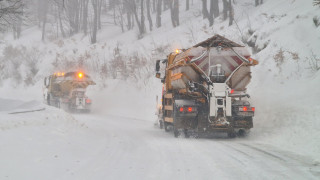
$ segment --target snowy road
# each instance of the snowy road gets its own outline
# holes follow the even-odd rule
[[[244,139],[187,139],[181,138],[175,139],[171,133],[167,133],[153,126],[152,122],[136,119],[113,117],[104,117],[85,115],[78,115],[77,118],[89,123],[90,127],[101,134],[102,143],[99,149],[93,154],[87,154],[92,158],[82,167],[80,167],[74,171],[75,179],[103,179],[107,178],[114,179],[170,179],[173,177],[180,179],[212,179],[217,177],[227,179],[316,179],[320,177],[320,164],[312,164],[312,161],[295,155],[284,152],[278,151],[273,147],[269,147],[253,143]],[[71,179],[74,176],[70,176],[65,179]]]
[[[19,132],[19,128],[11,130],[5,130],[0,139],[1,144],[0,157],[0,179],[64,179],[69,180],[74,179],[78,180],[123,179],[245,179],[320,179],[320,164],[315,163],[312,159],[302,157],[282,151],[277,148],[264,145],[258,142],[253,142],[247,139],[237,139],[216,138],[212,139],[176,138],[170,133],[166,133],[153,125],[152,121],[112,116],[101,115],[79,114],[74,116],[73,124],[69,124],[67,129],[56,127],[47,129],[40,127],[24,127],[23,133]],[[9,137],[11,141],[4,141]]]

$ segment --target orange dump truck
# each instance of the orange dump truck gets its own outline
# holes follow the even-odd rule
[[[92,100],[86,96],[86,90],[89,85],[95,85],[95,82],[86,74],[82,72],[71,72],[65,73],[59,72],[49,76],[44,79],[44,85],[45,87],[44,92],[44,96],[45,102],[49,105],[55,106],[60,108],[60,107],[66,110],[72,111],[83,112],[90,112],[91,108]]]

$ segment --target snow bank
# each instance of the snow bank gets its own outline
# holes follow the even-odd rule
[[[0,98],[0,129],[4,131],[5,130],[13,129],[28,126],[32,128],[39,126],[47,126],[47,128],[59,128],[63,127],[66,131],[70,127],[79,126],[76,120],[69,114],[59,109],[49,106],[45,105],[38,101],[25,101],[8,99],[4,99]]]
[[[282,147],[291,151],[299,152],[300,154],[313,156],[315,158],[319,160],[320,146],[318,137],[320,136],[320,123],[319,119],[320,107],[319,101],[320,99],[320,94],[316,92],[320,86],[319,75],[318,77],[306,82],[301,81],[293,82],[288,82],[284,84],[276,84],[272,82],[263,82],[259,88],[254,88],[250,91],[256,91],[253,93],[252,101],[256,109],[256,115],[254,119],[254,127],[250,136],[250,138]]]

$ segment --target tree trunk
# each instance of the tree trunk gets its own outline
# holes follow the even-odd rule
[[[141,0],[141,20],[139,20],[138,15],[138,14],[135,2],[132,2],[133,6],[133,10],[134,16],[136,20],[137,25],[139,30],[139,38],[142,38],[144,33],[145,33],[144,15],[144,9],[143,4],[144,0]]]
[[[125,19],[127,19],[127,23],[126,25],[128,30],[131,30],[133,28],[132,17],[132,13],[133,9],[132,11],[133,8],[131,3],[127,1],[123,1],[123,6],[126,13],[127,18]]]
[[[156,20],[156,24],[157,28],[161,27],[161,15],[162,7],[161,9],[162,1],[163,0],[158,0],[157,5],[157,9]]]
[[[102,0],[98,0],[98,10],[97,8],[98,12],[97,17],[98,15],[97,19],[98,17],[97,23],[98,21],[98,28],[100,31],[101,27],[101,16],[102,4]]]
[[[121,28],[123,34],[124,32],[124,20],[122,11],[123,11],[121,7],[119,5],[118,9],[120,18],[120,23],[119,21]]]
[[[78,33],[79,32],[80,20],[79,18],[80,12],[79,4],[81,4],[77,1],[75,1],[75,8],[74,6],[75,10],[75,16],[74,29],[74,33]]]
[[[17,38],[19,39],[21,35],[21,31],[22,27],[23,19],[24,10],[22,6],[21,16],[20,14],[18,17],[17,32]]]
[[[172,0],[169,5],[170,8],[171,20],[173,27],[176,27],[175,18],[175,13],[174,15],[175,11],[174,13],[174,7],[172,3],[174,2]]]
[[[210,11],[208,21],[209,19],[209,26],[212,26],[214,22],[214,0],[210,0]]]
[[[145,32],[146,27],[145,29],[145,23],[144,8],[144,0],[141,0],[141,31],[143,35]]]
[[[214,2],[212,2],[213,4],[213,10],[214,18],[218,17],[220,12],[219,11],[219,0],[210,0]]]
[[[42,12],[43,12],[42,16],[43,14],[42,30],[42,38],[41,38],[43,42],[45,39],[45,30],[47,19],[48,3],[48,1],[46,0],[43,1],[43,5],[42,8],[43,6]]]
[[[152,3],[152,7],[153,5],[152,11],[153,13],[156,12],[156,0],[153,0]]]
[[[162,0],[163,2],[163,11],[166,11],[169,7],[170,9],[170,5],[172,0]]]
[[[42,38],[41,38],[43,42],[45,39],[45,33],[46,19],[47,21],[46,14],[44,18],[43,17],[42,31]]]
[[[129,30],[131,30],[132,26],[131,17],[132,16],[131,13],[127,12],[127,23],[128,21],[127,28]]]
[[[149,28],[151,32],[152,30],[153,25],[151,16],[150,11],[150,0],[146,0],[147,11],[147,15],[149,23]]]
[[[209,13],[207,7],[207,0],[202,0],[202,9],[203,19],[208,18],[209,20]]]
[[[87,35],[88,27],[88,6],[89,0],[83,0],[83,8],[82,27],[84,34]]]
[[[61,15],[62,11],[63,13],[62,7],[63,9],[63,5],[58,4],[58,12],[59,24],[61,33],[63,38],[67,37],[66,36],[63,26]]]
[[[116,7],[114,5],[113,10],[113,15],[114,25],[117,25],[116,18]]]
[[[188,0],[186,0],[186,11],[188,11],[190,6],[190,1]]]
[[[175,14],[174,12],[175,18],[176,26],[179,26],[180,25],[179,18],[179,0],[174,0],[174,10]]]
[[[255,6],[257,7],[259,4],[259,0],[255,0]]]
[[[97,37],[98,21],[98,0],[91,0],[94,13],[93,25],[92,29],[91,42],[93,44],[97,42],[97,38],[95,37]]]
[[[17,15],[17,20],[13,22],[12,26],[13,30],[14,39],[19,39],[21,34],[22,21],[23,13],[23,7],[21,7],[21,14]]]
[[[233,9],[231,0],[229,0],[229,25],[230,27],[233,23],[234,17],[234,10]]]
[[[226,20],[228,17],[228,4],[227,0],[223,0],[223,20]]]

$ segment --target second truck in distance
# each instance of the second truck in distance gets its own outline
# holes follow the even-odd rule
[[[82,72],[71,72],[65,73],[61,72],[57,72],[49,76],[44,79],[44,85],[45,87],[44,92],[44,96],[45,102],[49,105],[58,107],[73,112],[90,112],[92,100],[86,96],[86,90],[89,85],[95,85],[95,82],[86,74]]]

